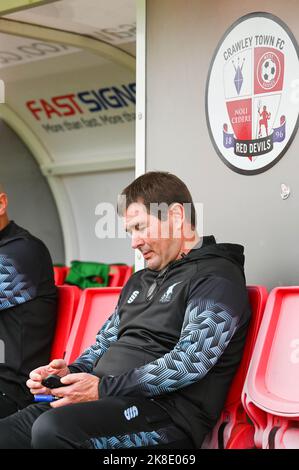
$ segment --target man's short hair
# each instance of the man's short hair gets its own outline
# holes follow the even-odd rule
[[[3,184],[2,185],[0,181],[0,194],[5,192]]]
[[[122,214],[132,203],[139,202],[144,204],[149,214],[150,212],[151,204],[167,204],[168,207],[175,203],[184,204],[188,204],[186,213],[186,217],[191,224],[192,228],[194,229],[196,225],[196,217],[194,204],[190,193],[185,183],[176,176],[167,172],[150,171],[142,175],[135,180],[123,190],[121,196],[125,196],[125,206],[119,203],[118,212]],[[157,215],[161,220],[161,212],[159,211]]]

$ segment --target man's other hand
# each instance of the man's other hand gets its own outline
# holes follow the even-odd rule
[[[58,375],[59,377],[63,377],[71,373],[70,372],[65,361],[62,359],[56,359],[52,361],[47,365],[42,366],[32,371],[29,376],[31,378],[27,380],[26,384],[32,394],[53,394],[51,390],[43,386],[41,382],[45,378],[49,375],[52,374]]]

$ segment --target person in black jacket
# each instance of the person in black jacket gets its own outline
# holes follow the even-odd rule
[[[32,405],[17,414],[0,421],[0,448],[85,448],[108,449],[137,447],[150,448],[200,448],[205,436],[216,422],[221,412],[231,382],[241,359],[250,317],[250,312],[243,268],[244,261],[243,246],[228,244],[217,244],[213,236],[200,238],[196,232],[195,209],[190,193],[184,183],[174,175],[162,172],[150,172],[138,178],[125,189],[119,209],[124,216],[126,229],[132,236],[132,247],[142,253],[147,265],[146,269],[136,272],[123,289],[116,310],[99,331],[94,343],[69,367],[62,358],[32,371],[27,384],[33,394],[52,394],[55,398],[53,402]],[[50,372],[60,376],[63,387],[49,390],[40,383]]]
[[[31,370],[37,367],[41,360],[45,362],[49,361],[51,345],[55,328],[56,316],[56,289],[54,285],[52,262],[48,251],[44,244],[25,230],[9,220],[7,213],[7,196],[0,184],[0,418],[6,417],[33,402],[32,396],[26,386],[26,381]]]

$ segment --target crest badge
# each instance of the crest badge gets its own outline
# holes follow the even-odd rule
[[[296,40],[285,24],[275,16],[265,13],[253,13],[241,18],[231,26],[219,43],[212,61],[206,87],[206,116],[210,136],[217,153],[226,165],[238,173],[249,174],[261,173],[274,165],[284,154],[293,140],[298,126],[299,104],[299,70],[298,47]]]

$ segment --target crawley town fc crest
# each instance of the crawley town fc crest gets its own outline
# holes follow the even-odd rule
[[[212,62],[206,87],[206,107],[207,121],[211,139],[218,154],[227,166],[239,173],[252,174],[263,172],[272,166],[283,156],[294,137],[298,126],[299,96],[299,71],[298,46],[294,37],[283,22],[272,15],[265,13],[254,13],[244,16],[231,26],[219,43]]]

